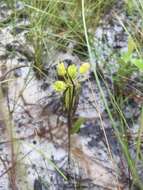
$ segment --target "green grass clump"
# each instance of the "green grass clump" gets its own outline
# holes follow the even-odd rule
[[[66,52],[68,44],[72,42],[75,44],[73,52],[77,54],[82,58],[87,57],[87,49],[86,40],[84,34],[84,30],[82,20],[81,0],[66,0],[68,1],[56,0],[39,1],[31,0],[21,0],[25,5],[25,11],[28,16],[30,21],[30,25],[28,35],[28,39],[33,45],[35,52],[34,65],[41,70],[43,69],[43,55],[47,55],[47,64],[49,56],[54,49],[62,50]],[[92,40],[94,36],[95,29],[99,22],[102,16],[113,4],[114,0],[105,1],[101,0],[87,0],[85,4],[85,8],[84,13],[86,17],[86,21],[88,24],[88,28],[90,40]]]

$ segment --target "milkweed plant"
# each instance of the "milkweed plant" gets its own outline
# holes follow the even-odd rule
[[[67,111],[68,111],[73,108],[74,108],[76,102],[76,98],[79,94],[81,87],[81,83],[86,79],[86,75],[90,68],[90,64],[88,63],[83,63],[79,68],[74,64],[71,65],[67,67],[66,68],[63,62],[61,63],[59,63],[57,67],[57,74],[61,79],[62,80],[57,80],[53,85],[54,90],[59,93],[63,93],[64,95],[64,106]]]
[[[62,79],[54,82],[53,87],[56,92],[62,94],[63,104],[63,106],[67,114],[68,130],[68,162],[70,166],[70,137],[72,126],[72,122],[78,103],[78,101],[81,89],[81,85],[83,81],[87,79],[87,73],[89,72],[90,68],[90,64],[88,63],[83,63],[80,67],[76,66],[78,65],[72,64],[66,67],[64,63],[62,62],[57,65],[57,72],[58,78]]]

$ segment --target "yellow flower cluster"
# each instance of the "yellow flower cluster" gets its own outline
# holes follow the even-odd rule
[[[53,87],[55,90],[55,91],[59,92],[63,92],[67,87],[68,85],[65,83],[70,80],[67,79],[70,78],[73,80],[75,80],[77,78],[78,74],[78,67],[74,64],[71,65],[66,68],[65,67],[64,63],[62,62],[63,63],[59,63],[57,67],[57,72],[58,76],[61,76],[66,80],[62,81],[56,81],[53,86]],[[79,68],[79,74],[85,74],[89,71],[90,67],[90,64],[88,63],[83,63]]]

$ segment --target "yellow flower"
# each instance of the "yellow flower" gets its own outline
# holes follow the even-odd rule
[[[66,83],[62,81],[56,81],[53,85],[54,90],[58,92],[63,92],[67,87]]]
[[[77,68],[75,64],[73,64],[68,67],[68,72],[69,76],[73,79],[76,78],[77,74]]]
[[[80,74],[84,74],[89,71],[90,67],[90,64],[88,63],[84,63],[80,66],[79,70]]]
[[[57,72],[59,76],[64,76],[66,74],[66,70],[63,62],[62,62],[58,64],[57,68]]]

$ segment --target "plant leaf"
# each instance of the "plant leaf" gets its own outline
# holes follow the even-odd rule
[[[126,63],[130,61],[132,56],[129,52],[125,52],[124,54],[123,52],[121,59],[122,57],[122,60]]]
[[[84,123],[85,119],[83,118],[78,118],[76,122],[75,121],[74,125],[71,130],[71,134],[77,133],[79,130],[82,124]]]
[[[139,70],[143,71],[143,59],[132,59],[131,62],[139,68]]]
[[[136,46],[134,41],[132,37],[129,37],[128,40],[128,50],[129,54],[132,54]]]

